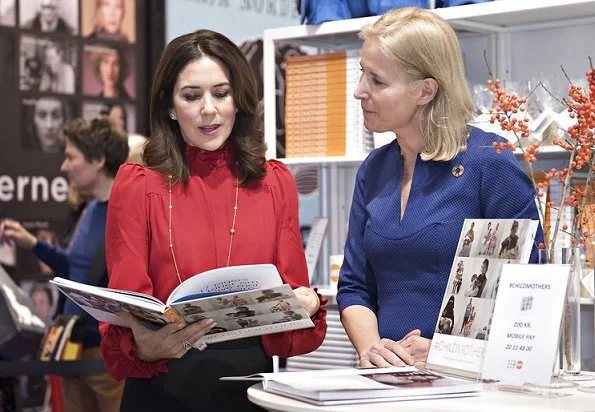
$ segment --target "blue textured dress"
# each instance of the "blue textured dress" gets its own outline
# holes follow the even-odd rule
[[[490,145],[495,141],[504,141],[501,137],[472,127],[466,150],[451,161],[424,161],[417,156],[410,193],[405,212],[401,221],[400,199],[403,161],[397,140],[372,152],[358,169],[349,221],[349,230],[344,250],[345,258],[340,274],[337,298],[340,312],[350,305],[363,305],[377,314],[380,337],[397,340],[413,329],[420,329],[423,337],[432,338],[463,223],[465,218],[516,218],[539,219],[535,199],[535,189],[513,154],[509,150],[499,155]],[[454,167],[463,165],[464,172],[457,178],[452,172]],[[543,237],[539,228],[538,239]]]

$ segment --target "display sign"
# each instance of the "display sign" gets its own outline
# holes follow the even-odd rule
[[[324,217],[318,217],[313,220],[305,251],[309,279],[312,280],[315,268],[318,262],[328,224],[328,218]]]
[[[513,264],[503,266],[498,296],[496,300],[483,366],[482,378],[500,380],[510,383],[521,383],[550,384],[559,341],[560,326],[564,305],[570,265],[525,265]]]

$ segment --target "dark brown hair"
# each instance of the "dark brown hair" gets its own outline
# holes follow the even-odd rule
[[[127,134],[118,130],[112,122],[106,117],[100,117],[89,121],[81,118],[72,119],[64,125],[62,133],[64,140],[69,142],[75,146],[83,155],[86,161],[105,159],[104,169],[107,176],[111,177],[115,177],[119,167],[126,161],[129,151]]]
[[[150,105],[151,136],[144,150],[143,158],[146,166],[165,176],[171,175],[174,183],[187,182],[189,178],[189,171],[184,152],[186,145],[177,122],[173,121],[168,114],[173,104],[173,90],[180,72],[190,63],[206,56],[218,59],[227,69],[229,73],[233,100],[238,110],[234,126],[228,139],[233,155],[239,166],[239,179],[241,183],[252,180],[262,179],[266,175],[265,160],[266,146],[264,139],[262,124],[262,113],[258,97],[256,77],[245,57],[237,46],[230,40],[221,34],[208,30],[200,30],[176,38],[167,45],[159,61],[152,87]]]

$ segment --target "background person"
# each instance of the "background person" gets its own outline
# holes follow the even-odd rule
[[[35,284],[32,288],[30,292],[30,296],[33,302],[36,314],[48,327],[51,323],[52,317],[53,301],[54,301],[51,289],[50,289],[49,285],[45,286],[39,284]]]
[[[271,354],[286,357],[310,352],[321,344],[326,330],[325,311],[320,309],[320,298],[308,285],[307,269],[300,234],[296,185],[289,170],[279,161],[266,161],[261,111],[254,74],[238,47],[223,35],[206,29],[172,39],[162,54],[153,83],[150,104],[151,135],[144,152],[145,167],[128,164],[120,168],[110,201],[106,237],[106,252],[111,287],[147,293],[164,300],[177,285],[194,275],[213,268],[247,264],[270,263],[276,266],[284,282],[291,285],[308,314],[315,317],[313,328],[208,345],[204,351],[190,349],[205,333],[219,329],[209,318],[181,328],[172,323],[156,331],[146,328],[129,314],[121,314],[131,329],[102,324],[102,350],[108,369],[116,377],[126,379],[121,411],[157,410],[196,411],[248,411],[260,409],[248,401],[246,391],[249,384],[218,381],[220,376],[241,375],[272,370]]]
[[[129,155],[127,162],[142,165],[144,164],[142,156],[143,156],[143,151],[148,139],[146,137],[139,134],[129,134],[129,146],[130,150]]]
[[[69,184],[80,193],[92,196],[92,200],[88,202],[75,228],[70,244],[66,250],[53,246],[34,236],[24,228],[20,223],[10,219],[5,219],[0,226],[0,239],[16,243],[20,247],[32,251],[36,257],[52,268],[57,275],[82,283],[94,283],[99,286],[107,286],[107,271],[97,274],[92,272],[99,251],[100,259],[104,258],[100,245],[104,240],[104,235],[108,200],[110,196],[114,178],[119,167],[127,159],[128,147],[125,135],[115,128],[107,118],[99,118],[91,121],[80,119],[74,119],[66,124],[63,131],[65,141],[64,160],[60,170],[68,175]],[[114,412],[119,411],[123,382],[118,382],[108,373],[103,373],[76,377],[63,377],[63,391],[64,411],[69,412],[87,411]],[[101,354],[99,349],[100,337],[97,321],[89,316],[85,316],[83,310],[68,298],[64,306],[64,313],[68,315],[77,315],[84,318],[83,359],[101,359]],[[92,282],[91,277],[99,278],[96,282]]]
[[[465,219],[539,218],[535,202],[535,190],[513,154],[508,151],[500,155],[488,148],[492,142],[506,140],[468,125],[473,117],[473,105],[465,77],[462,55],[456,35],[450,25],[432,11],[413,8],[401,8],[390,11],[360,33],[364,41],[361,53],[362,74],[354,97],[360,100],[366,129],[375,132],[394,131],[396,140],[372,152],[358,170],[350,215],[344,262],[340,273],[337,298],[342,322],[359,355],[361,367],[414,364],[423,368],[440,311],[458,241]]]

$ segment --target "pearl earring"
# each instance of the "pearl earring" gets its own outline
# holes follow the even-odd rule
[[[176,116],[174,112],[170,112],[169,115],[172,120],[176,120]]]

